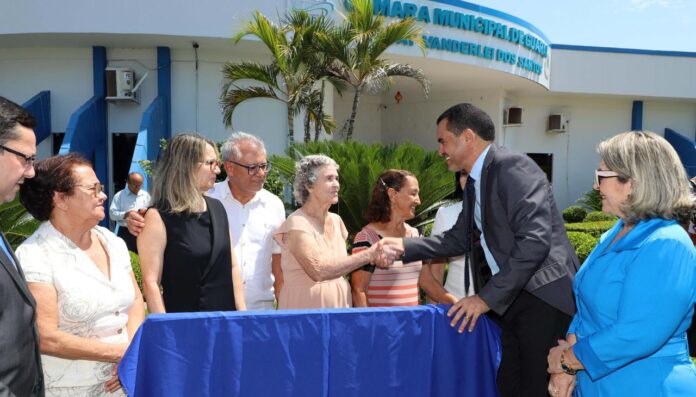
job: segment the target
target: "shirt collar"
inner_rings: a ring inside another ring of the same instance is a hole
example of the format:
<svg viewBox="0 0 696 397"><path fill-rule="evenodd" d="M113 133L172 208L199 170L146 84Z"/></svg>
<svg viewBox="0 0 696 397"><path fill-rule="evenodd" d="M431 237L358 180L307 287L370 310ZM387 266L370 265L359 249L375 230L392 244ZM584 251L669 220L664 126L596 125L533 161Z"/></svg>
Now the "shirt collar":
<svg viewBox="0 0 696 397"><path fill-rule="evenodd" d="M484 161L487 154L491 146L489 143L479 156L472 167L471 172L468 174L476 181L480 181Z"/></svg>
<svg viewBox="0 0 696 397"><path fill-rule="evenodd" d="M247 206L255 203L260 200L260 191L256 193L252 199L245 204L241 204L233 195L229 186L229 180L227 177L221 185L220 183L221 191L221 198L225 199L229 198L232 202L240 206ZM214 187L215 190L218 187ZM260 203L263 204L263 202Z"/></svg>

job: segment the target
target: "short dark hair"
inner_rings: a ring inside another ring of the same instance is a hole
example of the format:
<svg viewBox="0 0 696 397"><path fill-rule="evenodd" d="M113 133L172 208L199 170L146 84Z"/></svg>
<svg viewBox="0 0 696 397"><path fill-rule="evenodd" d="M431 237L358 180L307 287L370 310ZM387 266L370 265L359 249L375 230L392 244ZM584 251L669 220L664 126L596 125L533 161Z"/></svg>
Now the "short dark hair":
<svg viewBox="0 0 696 397"><path fill-rule="evenodd" d="M492 120L488 114L474 105L467 103L461 103L451 107L444 112L437 118L436 126L443 120L447 121L446 129L458 137L465 129L470 129L482 139L486 141L493 141L495 138L495 128Z"/></svg>
<svg viewBox="0 0 696 397"><path fill-rule="evenodd" d="M81 155L77 153L70 153L66 155L54 156L38 161L34 164L35 174L34 178L29 179L25 179L20 188L20 201L30 214L39 221L44 221L48 220L55 206L53 199L54 192L66 193L69 196L73 194L76 183L73 173L74 167L84 165L91 167L91 163Z"/></svg>
<svg viewBox="0 0 696 397"><path fill-rule="evenodd" d="M27 128L33 129L36 125L36 120L28 111L19 105L1 96L0 97L0 144L4 144L11 140L17 139L18 136L14 129L17 124L19 124Z"/></svg>
<svg viewBox="0 0 696 397"><path fill-rule="evenodd" d="M372 197L365 214L365 219L369 222L378 222L382 223L390 221L390 211L391 209L390 200L387 192L389 187L399 192L405 183L406 178L410 176L415 178L414 174L405 170L390 169L381 173L377 180L372 193Z"/></svg>

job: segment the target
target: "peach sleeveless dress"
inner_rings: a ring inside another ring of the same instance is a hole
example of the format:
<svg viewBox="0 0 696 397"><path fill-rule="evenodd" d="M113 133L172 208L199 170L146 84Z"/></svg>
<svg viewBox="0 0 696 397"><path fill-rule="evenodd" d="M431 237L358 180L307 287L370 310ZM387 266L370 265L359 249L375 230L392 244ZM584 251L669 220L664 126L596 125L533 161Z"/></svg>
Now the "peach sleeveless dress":
<svg viewBox="0 0 696 397"><path fill-rule="evenodd" d="M296 252L305 250L316 256L314 259L323 266L332 266L339 259L347 257L346 241L348 233L342 220L337 214L329 213L330 225L322 234L299 208L290 215L287 219L274 233L274 238L281 247L281 266L284 278L284 286L280 291L278 309L340 308L352 307L352 299L349 285L343 276L323 281L314 281L308 275L283 241L284 234L290 231L298 231L311 234L314 247L296 247Z"/></svg>

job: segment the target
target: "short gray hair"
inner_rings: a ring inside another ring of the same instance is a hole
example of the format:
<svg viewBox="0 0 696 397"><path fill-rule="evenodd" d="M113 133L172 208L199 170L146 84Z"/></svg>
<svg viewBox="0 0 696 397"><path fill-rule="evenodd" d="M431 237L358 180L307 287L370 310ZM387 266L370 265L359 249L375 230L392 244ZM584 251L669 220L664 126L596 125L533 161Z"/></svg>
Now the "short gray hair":
<svg viewBox="0 0 696 397"><path fill-rule="evenodd" d="M629 131L617 135L600 143L597 150L602 160L610 170L619 173L621 177L632 180L633 188L627 200L621 206L625 222L630 225L642 220L653 218L675 219L685 222L693 208L692 194L684 167L676 151L664 138L653 132L647 131Z"/></svg>
<svg viewBox="0 0 696 397"><path fill-rule="evenodd" d="M249 142L258 146L265 155L266 151L265 146L261 139L251 134L250 134L241 131L232 133L222 146L221 151L222 159L226 161L232 160L233 161L237 161L241 159L241 152L239 147L242 142Z"/></svg>
<svg viewBox="0 0 696 397"><path fill-rule="evenodd" d="M318 154L316 155L308 155L296 162L295 169L295 177L293 185L293 195L298 205L304 204L307 200L309 196L309 192L308 187L313 187L318 177L318 170L322 167L332 165L338 170L339 168L338 164L331 158L325 155Z"/></svg>

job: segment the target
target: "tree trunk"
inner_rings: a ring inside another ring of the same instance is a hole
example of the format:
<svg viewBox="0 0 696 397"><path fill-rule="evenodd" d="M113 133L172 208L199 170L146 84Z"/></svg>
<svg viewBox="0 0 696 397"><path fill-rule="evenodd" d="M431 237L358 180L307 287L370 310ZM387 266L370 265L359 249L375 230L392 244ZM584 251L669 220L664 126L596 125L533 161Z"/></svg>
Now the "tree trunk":
<svg viewBox="0 0 696 397"><path fill-rule="evenodd" d="M350 119L349 118L346 137L346 141L352 140L352 136L353 132L355 117L356 119L357 109L360 97L362 87L357 87L355 91Z"/></svg>
<svg viewBox="0 0 696 397"><path fill-rule="evenodd" d="M306 143L311 141L310 120L310 113L309 109L305 109L304 128L304 142Z"/></svg>
<svg viewBox="0 0 696 397"><path fill-rule="evenodd" d="M323 81L321 82L320 101L319 108L317 114L317 119L315 123L315 132L314 141L317 142L320 136L322 127L322 122L324 117L323 104L324 100L324 96L325 82Z"/></svg>
<svg viewBox="0 0 696 397"><path fill-rule="evenodd" d="M288 112L287 116L288 124L288 134L287 138L288 142L288 145L294 143L294 111L290 105L288 104L287 110Z"/></svg>

